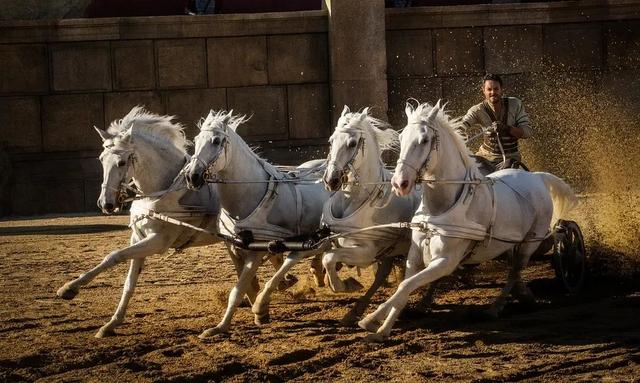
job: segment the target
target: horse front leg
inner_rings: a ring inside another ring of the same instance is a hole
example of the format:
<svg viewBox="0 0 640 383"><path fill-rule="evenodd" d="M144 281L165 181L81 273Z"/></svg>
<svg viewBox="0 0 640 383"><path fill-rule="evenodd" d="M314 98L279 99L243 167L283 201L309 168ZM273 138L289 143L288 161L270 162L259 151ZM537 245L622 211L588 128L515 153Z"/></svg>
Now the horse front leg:
<svg viewBox="0 0 640 383"><path fill-rule="evenodd" d="M417 289L454 272L463 257L468 241L466 240L436 236L431 239L430 244L430 250L433 257L425 269L410 277L401 282L396 292L373 313L369 315L357 324L362 328L369 331L373 330L373 325L377 323L385 316L386 317L384 321L374 334L369 335L366 339L370 341L380 341L386 339L390 334L392 328L409 299L410 295Z"/></svg>
<svg viewBox="0 0 640 383"><path fill-rule="evenodd" d="M330 286L333 292L339 293L342 292L351 292L358 291L364 287L358 281L351 277L343 281L337 274L338 267L338 263L340 263L352 266L365 267L369 266L375 262L375 258L379 249L375 246L369 243L361 242L357 243L350 243L348 247L333 248L325 253L322 259L323 265L326 271Z"/></svg>
<svg viewBox="0 0 640 383"><path fill-rule="evenodd" d="M144 263L144 258L139 259L132 259L131 262L129 272L124 284L122 296L117 308L110 321L101 327L94 337L101 338L115 335L114 329L121 324L124 320L129 301L133 294L136 286L139 275L141 273Z"/></svg>
<svg viewBox="0 0 640 383"><path fill-rule="evenodd" d="M291 253L285 259L281 267L273 276L270 280L266 282L262 290L258 295L252 307L252 311L255 315L254 322L257 325L262 325L269 322L269 305L273 291L281 285L287 275L288 271L303 258L309 255L304 252L297 251Z"/></svg>
<svg viewBox="0 0 640 383"><path fill-rule="evenodd" d="M262 262L262 253L248 252L243 256L244 259L242 271L235 286L232 289L229 295L227 308L223 317L216 327L206 329L199 337L202 339L218 334L228 332L232 318L239 304L255 278L258 268Z"/></svg>
<svg viewBox="0 0 640 383"><path fill-rule="evenodd" d="M375 293L386 280L390 273L393 267L393 258L387 257L381 261L379 266L376 272L374 281L370 287L364 295L358 299L356 303L342 319L341 324L345 326L353 326L365 311L371 299Z"/></svg>
<svg viewBox="0 0 640 383"><path fill-rule="evenodd" d="M67 283L57 290L57 296L66 299L72 299L79 293L81 286L85 285L95 278L99 274L121 262L132 259L143 259L149 255L160 254L166 251L170 244L165 238L157 234L152 234L126 248L114 251L107 256L95 267L74 280Z"/></svg>
<svg viewBox="0 0 640 383"><path fill-rule="evenodd" d="M313 257L310 263L310 271L314 279L314 284L315 282L316 287L324 287L325 285L324 278L324 274L322 262L322 254L318 254Z"/></svg>

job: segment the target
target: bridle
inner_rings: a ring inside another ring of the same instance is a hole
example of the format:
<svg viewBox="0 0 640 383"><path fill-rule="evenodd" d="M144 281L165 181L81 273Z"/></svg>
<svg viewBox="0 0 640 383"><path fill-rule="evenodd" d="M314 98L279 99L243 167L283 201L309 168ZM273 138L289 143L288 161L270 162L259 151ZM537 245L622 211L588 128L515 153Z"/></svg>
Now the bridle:
<svg viewBox="0 0 640 383"><path fill-rule="evenodd" d="M418 124L421 126L425 125L427 129L433 131L433 136L430 142L430 147L425 160L421 165L417 165L409 161L405 158L400 158L397 162L398 165L406 166L415 171L416 175L416 180L423 180L426 169L432 157L432 152L439 152L439 137L437 129L429 126L427 121L419 121L412 124Z"/></svg>
<svg viewBox="0 0 640 383"><path fill-rule="evenodd" d="M343 189L348 183L348 177L349 173L352 174L356 184L360 183L359 182L359 178L357 172L355 168L354 163L360 150L364 156L365 147L364 146L365 142L363 134L361 133L357 143L353 150L353 153L350 158L341 169L341 182ZM331 152L329 152L327 159L327 166L333 165L337 167L337 164L335 160L331 161Z"/></svg>
<svg viewBox="0 0 640 383"><path fill-rule="evenodd" d="M133 200L134 198L129 197L129 193L133 193L136 195L140 194L140 191L130 179L132 178L131 169L133 169L135 160L135 156L133 151L129 150L126 158L125 162L125 170L117 188L111 187L104 180L101 185L101 192L109 190L116 192L116 202L120 207L125 203ZM104 148L108 151L115 154L113 150L109 148Z"/></svg>
<svg viewBox="0 0 640 383"><path fill-rule="evenodd" d="M197 161L204 167L203 178L205 182L210 183L218 181L218 177L216 175L212 170L213 167L219 159L221 154L224 153L225 163L223 169L227 167L229 163L228 148L229 141L228 138L228 133L220 129L213 128L209 129L201 129L201 133L206 131L219 133L222 137L219 146L222 146L222 150L219 150L218 152L208 163L198 157L194 155L192 158L192 161Z"/></svg>

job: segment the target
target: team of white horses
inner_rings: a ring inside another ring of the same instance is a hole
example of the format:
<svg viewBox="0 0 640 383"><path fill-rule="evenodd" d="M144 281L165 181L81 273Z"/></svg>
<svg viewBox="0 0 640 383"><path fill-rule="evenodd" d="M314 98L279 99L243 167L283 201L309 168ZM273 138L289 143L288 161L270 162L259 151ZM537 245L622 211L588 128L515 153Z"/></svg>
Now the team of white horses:
<svg viewBox="0 0 640 383"><path fill-rule="evenodd" d="M118 210L125 190L135 190L137 194L130 207L131 245L111 253L95 267L57 290L60 297L70 299L99 274L120 262L130 261L130 268L119 304L111 320L98 331L97 338L114 334L114 329L123 322L126 309L147 256L163 253L171 248L183 248L225 241L239 278L229 295L227 309L219 324L202 332L201 337L228 332L234 312L245 296L251 302L256 325L268 322L271 293L296 281L288 272L298 262L309 257L317 286L324 286L324 271L333 292L353 291L361 286L352 279L342 280L337 273L341 264L360 267L377 266L374 282L343 319L345 324L356 324L372 333L366 339L377 341L388 337L394 324L413 291L455 271L462 264L479 264L512 249L516 250L507 283L489 311L497 316L510 293L519 298L532 298L520 273L539 244L551 234L550 227L577 203L570 186L549 173L506 170L482 175L457 129L457 120L450 118L439 104L406 105L407 124L400 135L384 122L369 116L368 109L353 113L346 106L331 137L329 159L306 162L293 172L281 170L256 155L235 130L247 120L230 112L212 112L199 123L200 132L195 138L195 155L189 156L182 126L167 116L155 115L137 107L120 120L114 121L106 131L96 128L103 142L103 181L98 206L108 215ZM372 296L387 278L395 259L406 256L406 273L393 296L360 321ZM251 244L300 243L325 225L333 235L316 241L316 246L300 246L276 250ZM383 150L401 148L393 178L381 159ZM266 259L277 269L260 291L256 271Z"/></svg>

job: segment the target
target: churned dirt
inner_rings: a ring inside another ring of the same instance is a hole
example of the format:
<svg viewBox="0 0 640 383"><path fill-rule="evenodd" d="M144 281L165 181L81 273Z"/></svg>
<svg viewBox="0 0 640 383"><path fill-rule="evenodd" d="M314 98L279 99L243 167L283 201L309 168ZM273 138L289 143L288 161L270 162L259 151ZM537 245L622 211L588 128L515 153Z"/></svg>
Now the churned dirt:
<svg viewBox="0 0 640 383"><path fill-rule="evenodd" d="M431 312L425 313L412 306L406 312L385 344L364 343L364 330L340 327L339 321L359 294L334 294L328 289L313 286L305 261L293 270L301 280L287 291L275 293L271 307L272 323L258 328L248 307L238 309L230 334L203 341L197 338L201 331L216 324L224 310L227 294L237 278L223 246L217 245L187 250L182 253L148 259L129 309L125 324L118 329L116 337L97 339L93 335L112 315L120 296L127 265L120 265L93 280L72 302L57 299L54 292L62 285L97 263L109 252L128 243L127 217L80 216L7 221L0 223L0 381L121 381L346 381L636 381L640 380L640 294L634 257L602 244L606 233L588 220L584 226L586 235L603 234L588 243L592 275L582 295L566 296L556 282L548 257L535 260L524 275L538 300L537 307L525 307L516 302L510 303L501 319L487 320L478 314L498 293L506 277L506 263L497 260L482 266L469 276L453 278L439 292ZM581 215L597 222L598 195L581 199ZM374 297L376 306L392 293L396 282L391 276L389 285ZM340 272L356 277L366 285L371 279L370 272L344 269ZM263 266L260 272L261 283L273 272L271 266Z"/></svg>

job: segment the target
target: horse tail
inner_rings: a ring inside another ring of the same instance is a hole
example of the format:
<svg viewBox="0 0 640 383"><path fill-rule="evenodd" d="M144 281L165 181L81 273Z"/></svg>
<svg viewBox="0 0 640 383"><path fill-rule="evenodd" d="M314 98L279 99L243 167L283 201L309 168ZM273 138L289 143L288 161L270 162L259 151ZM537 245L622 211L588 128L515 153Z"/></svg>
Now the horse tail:
<svg viewBox="0 0 640 383"><path fill-rule="evenodd" d="M541 177L551 196L553 204L553 214L551 224L554 224L558 219L565 218L567 213L575 207L578 201L575 194L570 186L560 178L552 174L543 172L536 173Z"/></svg>

